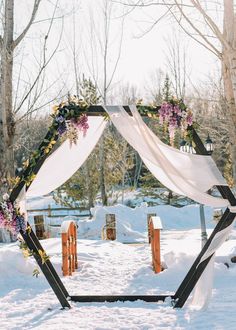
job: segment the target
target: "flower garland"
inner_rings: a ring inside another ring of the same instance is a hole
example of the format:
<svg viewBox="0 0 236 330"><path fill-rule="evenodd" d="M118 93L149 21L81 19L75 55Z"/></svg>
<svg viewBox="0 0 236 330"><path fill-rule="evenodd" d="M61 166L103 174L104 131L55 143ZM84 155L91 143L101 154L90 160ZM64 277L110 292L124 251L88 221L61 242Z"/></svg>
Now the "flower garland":
<svg viewBox="0 0 236 330"><path fill-rule="evenodd" d="M89 106L86 101L79 98L75 96L69 96L67 102L62 102L61 104L53 106L53 112L52 116L57 124L57 131L60 137L68 138L71 144L76 144L78 139L78 135L79 131L83 132L84 137L85 136L89 127L88 122L88 118L86 114L74 110L79 106L82 110L86 111Z"/></svg>
<svg viewBox="0 0 236 330"><path fill-rule="evenodd" d="M24 217L20 214L19 209L14 207L13 203L9 200L9 197L6 193L3 197L3 202L0 203L0 228L4 228L10 232L15 236L20 233L21 230L25 232L26 230L26 225Z"/></svg>
<svg viewBox="0 0 236 330"><path fill-rule="evenodd" d="M191 110L186 107L182 100L180 100L172 98L170 100L163 102L159 110L158 109L159 120L160 124L167 128L169 133L170 141L170 142L173 147L176 129L180 128L183 135L185 135L188 127L193 125L193 114Z"/></svg>

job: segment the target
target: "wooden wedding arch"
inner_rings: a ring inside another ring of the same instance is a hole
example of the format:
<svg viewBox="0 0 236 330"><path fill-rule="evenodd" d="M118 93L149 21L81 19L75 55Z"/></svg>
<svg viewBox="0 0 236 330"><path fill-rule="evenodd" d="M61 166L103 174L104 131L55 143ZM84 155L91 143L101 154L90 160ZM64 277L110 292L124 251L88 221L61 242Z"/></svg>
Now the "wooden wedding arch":
<svg viewBox="0 0 236 330"><path fill-rule="evenodd" d="M95 295L71 296L68 292L61 280L52 264L48 258L42 259L42 254L47 255L31 227L28 222L26 232L21 230L20 232L27 246L33 253L35 259L63 308L70 308L70 301L81 302L101 302L130 301L141 300L149 302L165 301L166 297L171 297L173 308L182 308L200 277L208 264L214 253L204 260L204 255L217 233L231 225L236 215L236 211L231 211L227 208L204 246L180 285L174 295L165 294L161 295L129 295L109 296ZM50 155L55 146L51 142L57 140L59 136L56 130L58 124L55 119L39 148L34 154L27 167L23 172L18 183L13 189L10 196L10 201L14 204L24 187L27 190L32 182L35 175L36 175L46 159ZM194 145L197 154L204 155L208 155L208 153L194 128L191 126L187 129L190 130ZM223 199L228 199L230 206L236 206L236 199L229 186L216 186ZM105 111L102 106L90 106L86 111L87 116L100 116L105 115ZM65 106L65 112L70 111L74 113L81 114L85 111L78 106L75 105L71 106ZM148 115L153 113L158 110L142 106L142 115ZM123 106L127 113L131 114L130 110L128 106Z"/></svg>

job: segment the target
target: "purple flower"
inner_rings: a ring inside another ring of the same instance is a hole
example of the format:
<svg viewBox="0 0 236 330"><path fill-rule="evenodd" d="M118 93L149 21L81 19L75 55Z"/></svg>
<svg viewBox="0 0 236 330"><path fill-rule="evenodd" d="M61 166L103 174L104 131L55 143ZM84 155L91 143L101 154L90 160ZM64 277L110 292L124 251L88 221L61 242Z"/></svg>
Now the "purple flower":
<svg viewBox="0 0 236 330"><path fill-rule="evenodd" d="M83 114L85 115L80 116L79 120L75 123L77 124L75 124L78 129L83 132L84 135L86 135L86 133L89 127L88 123L88 119L87 115Z"/></svg>
<svg viewBox="0 0 236 330"><path fill-rule="evenodd" d="M26 230L26 225L25 220L23 216L19 215L20 216L16 216L15 221L16 234L17 233L21 232L20 231L21 229L24 233Z"/></svg>
<svg viewBox="0 0 236 330"><path fill-rule="evenodd" d="M190 127L193 123L193 118L192 114L188 114L186 118L187 123Z"/></svg>
<svg viewBox="0 0 236 330"><path fill-rule="evenodd" d="M18 213L11 201L8 200L0 204L0 228L4 228L11 232L13 235L17 235L20 231L21 230L25 231L26 229L26 225L24 217L22 215L18 215Z"/></svg>
<svg viewBox="0 0 236 330"><path fill-rule="evenodd" d="M58 126L58 132L61 137L66 131L66 125L64 121L63 123Z"/></svg>
<svg viewBox="0 0 236 330"><path fill-rule="evenodd" d="M191 112L192 111L182 110L179 105L175 100L172 104L172 102L163 102L163 103L158 111L159 115L159 121L161 125L162 125L166 124L168 128L170 139L172 144L175 135L175 131L177 128L181 128L182 130L186 130L188 126L191 126L193 122L193 116Z"/></svg>
<svg viewBox="0 0 236 330"><path fill-rule="evenodd" d="M65 122L65 120L63 116L61 115L60 115L56 117L55 120L56 122L61 123Z"/></svg>

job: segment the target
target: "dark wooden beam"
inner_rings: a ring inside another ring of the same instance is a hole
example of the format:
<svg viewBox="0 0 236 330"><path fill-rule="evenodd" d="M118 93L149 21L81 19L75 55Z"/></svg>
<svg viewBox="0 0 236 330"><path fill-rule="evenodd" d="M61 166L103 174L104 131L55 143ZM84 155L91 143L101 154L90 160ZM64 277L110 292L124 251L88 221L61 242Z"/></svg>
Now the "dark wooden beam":
<svg viewBox="0 0 236 330"><path fill-rule="evenodd" d="M104 296L96 295L93 295L89 296L69 296L72 301L84 303L91 302L115 302L119 301L123 302L128 301L134 301L141 300L147 302L155 302L162 301L164 302L166 298L173 298L173 296L171 295L110 295Z"/></svg>
<svg viewBox="0 0 236 330"><path fill-rule="evenodd" d="M228 208L224 213L221 219L218 223L214 230L201 251L195 260L193 264L182 282L176 292L174 296L174 302L175 300L174 308L182 308L195 286L201 275L207 266L212 256L212 255L205 260L199 264L202 257L203 257L215 235L223 229L231 225L235 218L236 214L230 213Z"/></svg>
<svg viewBox="0 0 236 330"><path fill-rule="evenodd" d="M236 214L229 212L231 211L227 208L204 246L199 254L182 282L176 292L174 296L174 308L182 308L195 286L202 274L206 268L212 256L210 256L199 264L200 260L204 255L211 243L217 233L231 225L235 218ZM191 126L190 129L193 137L194 147L197 153L201 155L209 155L205 147L197 133ZM223 198L229 201L230 205L235 206L236 204L236 199L230 188L227 186L222 186L218 185L220 186L216 186Z"/></svg>
<svg viewBox="0 0 236 330"><path fill-rule="evenodd" d="M60 279L56 271L52 265L49 259L43 260L43 259L39 252L41 251L41 253L45 253L45 252L39 241L32 230L32 229L29 224L27 224L28 228L26 232L21 231L20 233L29 249L32 252L35 259L40 268L52 289L57 297L63 308L70 308L70 305L67 299L69 295L66 289Z"/></svg>

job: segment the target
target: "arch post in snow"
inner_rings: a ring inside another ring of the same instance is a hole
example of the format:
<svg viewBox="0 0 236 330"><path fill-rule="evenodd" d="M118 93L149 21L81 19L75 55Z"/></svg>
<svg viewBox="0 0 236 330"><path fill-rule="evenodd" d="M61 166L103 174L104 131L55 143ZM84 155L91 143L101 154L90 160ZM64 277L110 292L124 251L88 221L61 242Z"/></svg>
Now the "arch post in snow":
<svg viewBox="0 0 236 330"><path fill-rule="evenodd" d="M162 225L160 217L152 216L149 221L149 229L151 242L152 260L153 269L155 273L160 273L162 270L161 259L161 255L160 236L160 230L162 229Z"/></svg>
<svg viewBox="0 0 236 330"><path fill-rule="evenodd" d="M62 268L63 276L73 275L71 274L78 268L77 253L77 230L76 223L73 221L67 220L69 221L64 221L61 226L62 251Z"/></svg>

